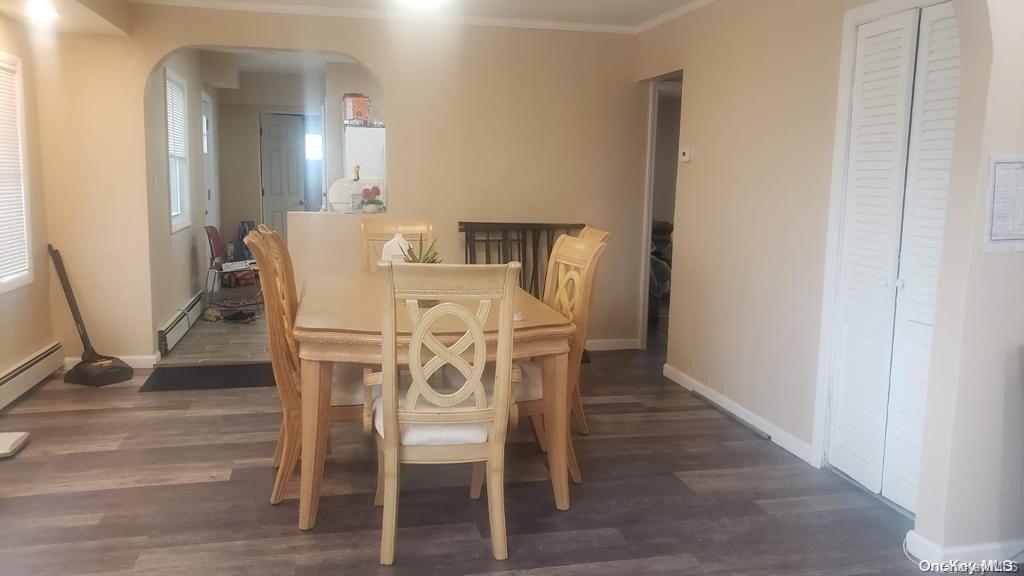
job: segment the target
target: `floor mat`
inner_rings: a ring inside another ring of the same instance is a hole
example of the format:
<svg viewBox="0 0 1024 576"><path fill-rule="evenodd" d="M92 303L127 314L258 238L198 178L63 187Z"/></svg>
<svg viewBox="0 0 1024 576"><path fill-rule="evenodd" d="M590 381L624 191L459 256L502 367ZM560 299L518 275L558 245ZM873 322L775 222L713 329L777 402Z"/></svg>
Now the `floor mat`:
<svg viewBox="0 0 1024 576"><path fill-rule="evenodd" d="M187 366L157 367L138 391L142 392L196 390L262 387L273 387L275 383L271 363L255 363L209 366Z"/></svg>

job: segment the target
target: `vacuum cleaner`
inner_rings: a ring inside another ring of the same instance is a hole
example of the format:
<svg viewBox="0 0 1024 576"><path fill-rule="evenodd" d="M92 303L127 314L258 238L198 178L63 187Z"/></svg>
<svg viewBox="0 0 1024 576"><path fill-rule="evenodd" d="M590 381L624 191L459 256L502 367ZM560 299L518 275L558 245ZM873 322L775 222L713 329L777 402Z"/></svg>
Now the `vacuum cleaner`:
<svg viewBox="0 0 1024 576"><path fill-rule="evenodd" d="M96 352L92 345L65 270L60 252L51 245L47 245L83 346L82 360L65 374L64 382L93 386L102 386L128 380L133 377L133 369L120 359L115 357L102 355Z"/></svg>

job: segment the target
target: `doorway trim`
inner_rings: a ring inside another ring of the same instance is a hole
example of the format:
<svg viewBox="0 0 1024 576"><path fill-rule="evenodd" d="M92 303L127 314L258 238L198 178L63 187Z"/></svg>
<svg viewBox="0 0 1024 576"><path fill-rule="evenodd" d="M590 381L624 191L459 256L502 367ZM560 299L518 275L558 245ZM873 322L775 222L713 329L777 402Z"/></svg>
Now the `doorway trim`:
<svg viewBox="0 0 1024 576"><path fill-rule="evenodd" d="M659 104L659 84L664 80L678 76L682 78L684 72L680 69L647 79L649 105L646 158L642 220L642 230L640 250L641 269L640 274L639 317L639 332L636 340L638 349L647 350L648 315L650 279L650 247L653 225L653 202ZM679 108L683 108L681 95ZM682 109L680 109L680 123L682 120Z"/></svg>
<svg viewBox="0 0 1024 576"><path fill-rule="evenodd" d="M831 175L822 300L811 451L811 464L818 467L828 464L827 452L832 388L831 380L834 345L836 338L835 327L837 292L840 286L839 278L842 246L842 235L846 189L847 162L852 108L853 81L857 40L857 29L862 25L906 10L919 9L942 3L948 0L877 0L872 3L846 11L844 17L833 147L832 171Z"/></svg>

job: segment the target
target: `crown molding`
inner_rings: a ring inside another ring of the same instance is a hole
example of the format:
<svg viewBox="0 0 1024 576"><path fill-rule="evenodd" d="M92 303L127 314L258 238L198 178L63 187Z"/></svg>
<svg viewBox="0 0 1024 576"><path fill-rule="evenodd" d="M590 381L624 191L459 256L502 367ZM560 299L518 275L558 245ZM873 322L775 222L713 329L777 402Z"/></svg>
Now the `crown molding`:
<svg viewBox="0 0 1024 576"><path fill-rule="evenodd" d="M381 20L398 19L475 26L601 33L632 35L641 33L713 3L718 0L695 0L636 26L624 25L609 25L560 21L486 17L442 15L432 16L388 10L360 9L280 3L254 2L246 0L130 0L130 4L136 4L246 12Z"/></svg>
<svg viewBox="0 0 1024 576"><path fill-rule="evenodd" d="M634 33L638 34L646 32L668 22L713 4L719 0L694 0L677 8L664 13L634 27Z"/></svg>

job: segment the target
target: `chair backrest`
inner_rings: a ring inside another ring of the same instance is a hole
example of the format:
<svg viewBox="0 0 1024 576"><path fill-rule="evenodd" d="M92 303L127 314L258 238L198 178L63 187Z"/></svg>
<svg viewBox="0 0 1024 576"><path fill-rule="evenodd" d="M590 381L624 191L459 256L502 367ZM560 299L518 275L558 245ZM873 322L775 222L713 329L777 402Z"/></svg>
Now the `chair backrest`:
<svg viewBox="0 0 1024 576"><path fill-rule="evenodd" d="M573 382L578 376L587 334L591 299L597 263L606 246L606 242L598 242L578 237L562 235L553 246L549 260L543 301L574 323L576 330L571 340L569 362L569 381Z"/></svg>
<svg viewBox="0 0 1024 576"><path fill-rule="evenodd" d="M225 257L225 245L217 227L210 225L204 227L207 235L211 256L211 268L216 259Z"/></svg>
<svg viewBox="0 0 1024 576"><path fill-rule="evenodd" d="M399 233L418 251L421 241L425 250L435 239L435 232L433 223L427 220L408 220L390 219L377 216L370 216L361 218L362 257L364 258L362 268L363 272L378 272L377 264L381 257L383 245Z"/></svg>
<svg viewBox="0 0 1024 576"><path fill-rule="evenodd" d="M598 242L606 242L610 236L609 232L587 225L579 233L578 237L582 239Z"/></svg>
<svg viewBox="0 0 1024 576"><path fill-rule="evenodd" d="M260 269L259 275L265 307L272 364L277 390L285 409L297 409L301 406L300 395L298 347L293 334L297 302L291 259L280 235L262 225L245 236L244 242L251 251Z"/></svg>
<svg viewBox="0 0 1024 576"><path fill-rule="evenodd" d="M518 262L501 265L461 265L381 263L385 293L383 341L382 388L384 412L384 441L397 446L399 423L451 424L473 422L490 424L489 441L503 443L508 417L512 358L513 319L516 290L521 266ZM407 316L409 324L408 367L413 381L398 408L397 323L400 316ZM495 351L494 387L489 398L482 379L487 363L488 346L484 329L493 314L497 314L497 339ZM440 373L449 364L462 375L464 382L458 382L450 389L439 390L433 387L431 377Z"/></svg>

